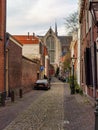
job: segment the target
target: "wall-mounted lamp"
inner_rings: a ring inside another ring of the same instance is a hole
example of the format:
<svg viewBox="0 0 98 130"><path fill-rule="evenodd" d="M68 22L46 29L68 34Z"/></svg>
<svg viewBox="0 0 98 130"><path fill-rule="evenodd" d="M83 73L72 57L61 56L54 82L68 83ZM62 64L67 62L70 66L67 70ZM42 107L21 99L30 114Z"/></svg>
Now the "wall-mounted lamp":
<svg viewBox="0 0 98 130"><path fill-rule="evenodd" d="M73 69L72 75L72 79L71 90L71 94L75 94L75 90L74 79L74 70L75 60L77 59L74 54L72 58L71 56L72 66L72 71Z"/></svg>

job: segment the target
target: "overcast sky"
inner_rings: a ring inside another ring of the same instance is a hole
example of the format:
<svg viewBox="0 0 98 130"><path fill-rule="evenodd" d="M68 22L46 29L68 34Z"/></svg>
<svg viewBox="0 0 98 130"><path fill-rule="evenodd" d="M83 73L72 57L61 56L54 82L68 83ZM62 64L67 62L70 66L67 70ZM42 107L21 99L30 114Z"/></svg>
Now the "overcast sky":
<svg viewBox="0 0 98 130"><path fill-rule="evenodd" d="M31 35L33 32L37 35L45 35L45 34L48 30L50 27L51 26L54 30L55 23L56 21L58 28L58 34L61 35L66 35L66 32L64 22L64 18L65 18L70 14L77 10L78 6L78 0L7 0L7 32L9 32L11 34L27 34L29 31Z"/></svg>

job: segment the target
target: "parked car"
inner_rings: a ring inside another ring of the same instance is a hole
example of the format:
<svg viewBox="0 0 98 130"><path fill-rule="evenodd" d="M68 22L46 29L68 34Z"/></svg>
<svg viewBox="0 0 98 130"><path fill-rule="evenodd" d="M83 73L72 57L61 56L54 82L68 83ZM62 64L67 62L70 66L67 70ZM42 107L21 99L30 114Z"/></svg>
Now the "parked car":
<svg viewBox="0 0 98 130"><path fill-rule="evenodd" d="M50 82L46 79L39 79L41 80L37 80L34 85L34 89L43 89L47 90L50 89Z"/></svg>
<svg viewBox="0 0 98 130"><path fill-rule="evenodd" d="M62 81L62 82L66 82L66 77L64 76L58 76L58 79Z"/></svg>

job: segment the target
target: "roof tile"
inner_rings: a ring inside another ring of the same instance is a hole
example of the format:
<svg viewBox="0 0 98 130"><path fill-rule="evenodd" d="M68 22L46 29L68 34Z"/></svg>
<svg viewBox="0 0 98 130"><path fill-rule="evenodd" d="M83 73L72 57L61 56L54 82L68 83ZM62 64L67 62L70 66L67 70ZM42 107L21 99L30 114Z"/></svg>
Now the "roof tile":
<svg viewBox="0 0 98 130"><path fill-rule="evenodd" d="M20 43L25 44L39 44L39 38L38 37L29 35L30 36L26 35L13 35L15 39L17 39Z"/></svg>

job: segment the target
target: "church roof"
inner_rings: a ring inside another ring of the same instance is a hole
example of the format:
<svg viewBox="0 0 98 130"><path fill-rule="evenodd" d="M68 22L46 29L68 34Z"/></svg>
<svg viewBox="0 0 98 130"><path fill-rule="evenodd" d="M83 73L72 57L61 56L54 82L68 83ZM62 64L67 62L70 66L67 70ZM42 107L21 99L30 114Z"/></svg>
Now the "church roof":
<svg viewBox="0 0 98 130"><path fill-rule="evenodd" d="M50 35L48 34L53 35L53 33L56 37L56 35L52 28L50 27L46 34L46 35Z"/></svg>
<svg viewBox="0 0 98 130"><path fill-rule="evenodd" d="M67 45L71 43L72 39L72 36L58 36L59 39L62 45L63 47L63 45Z"/></svg>

